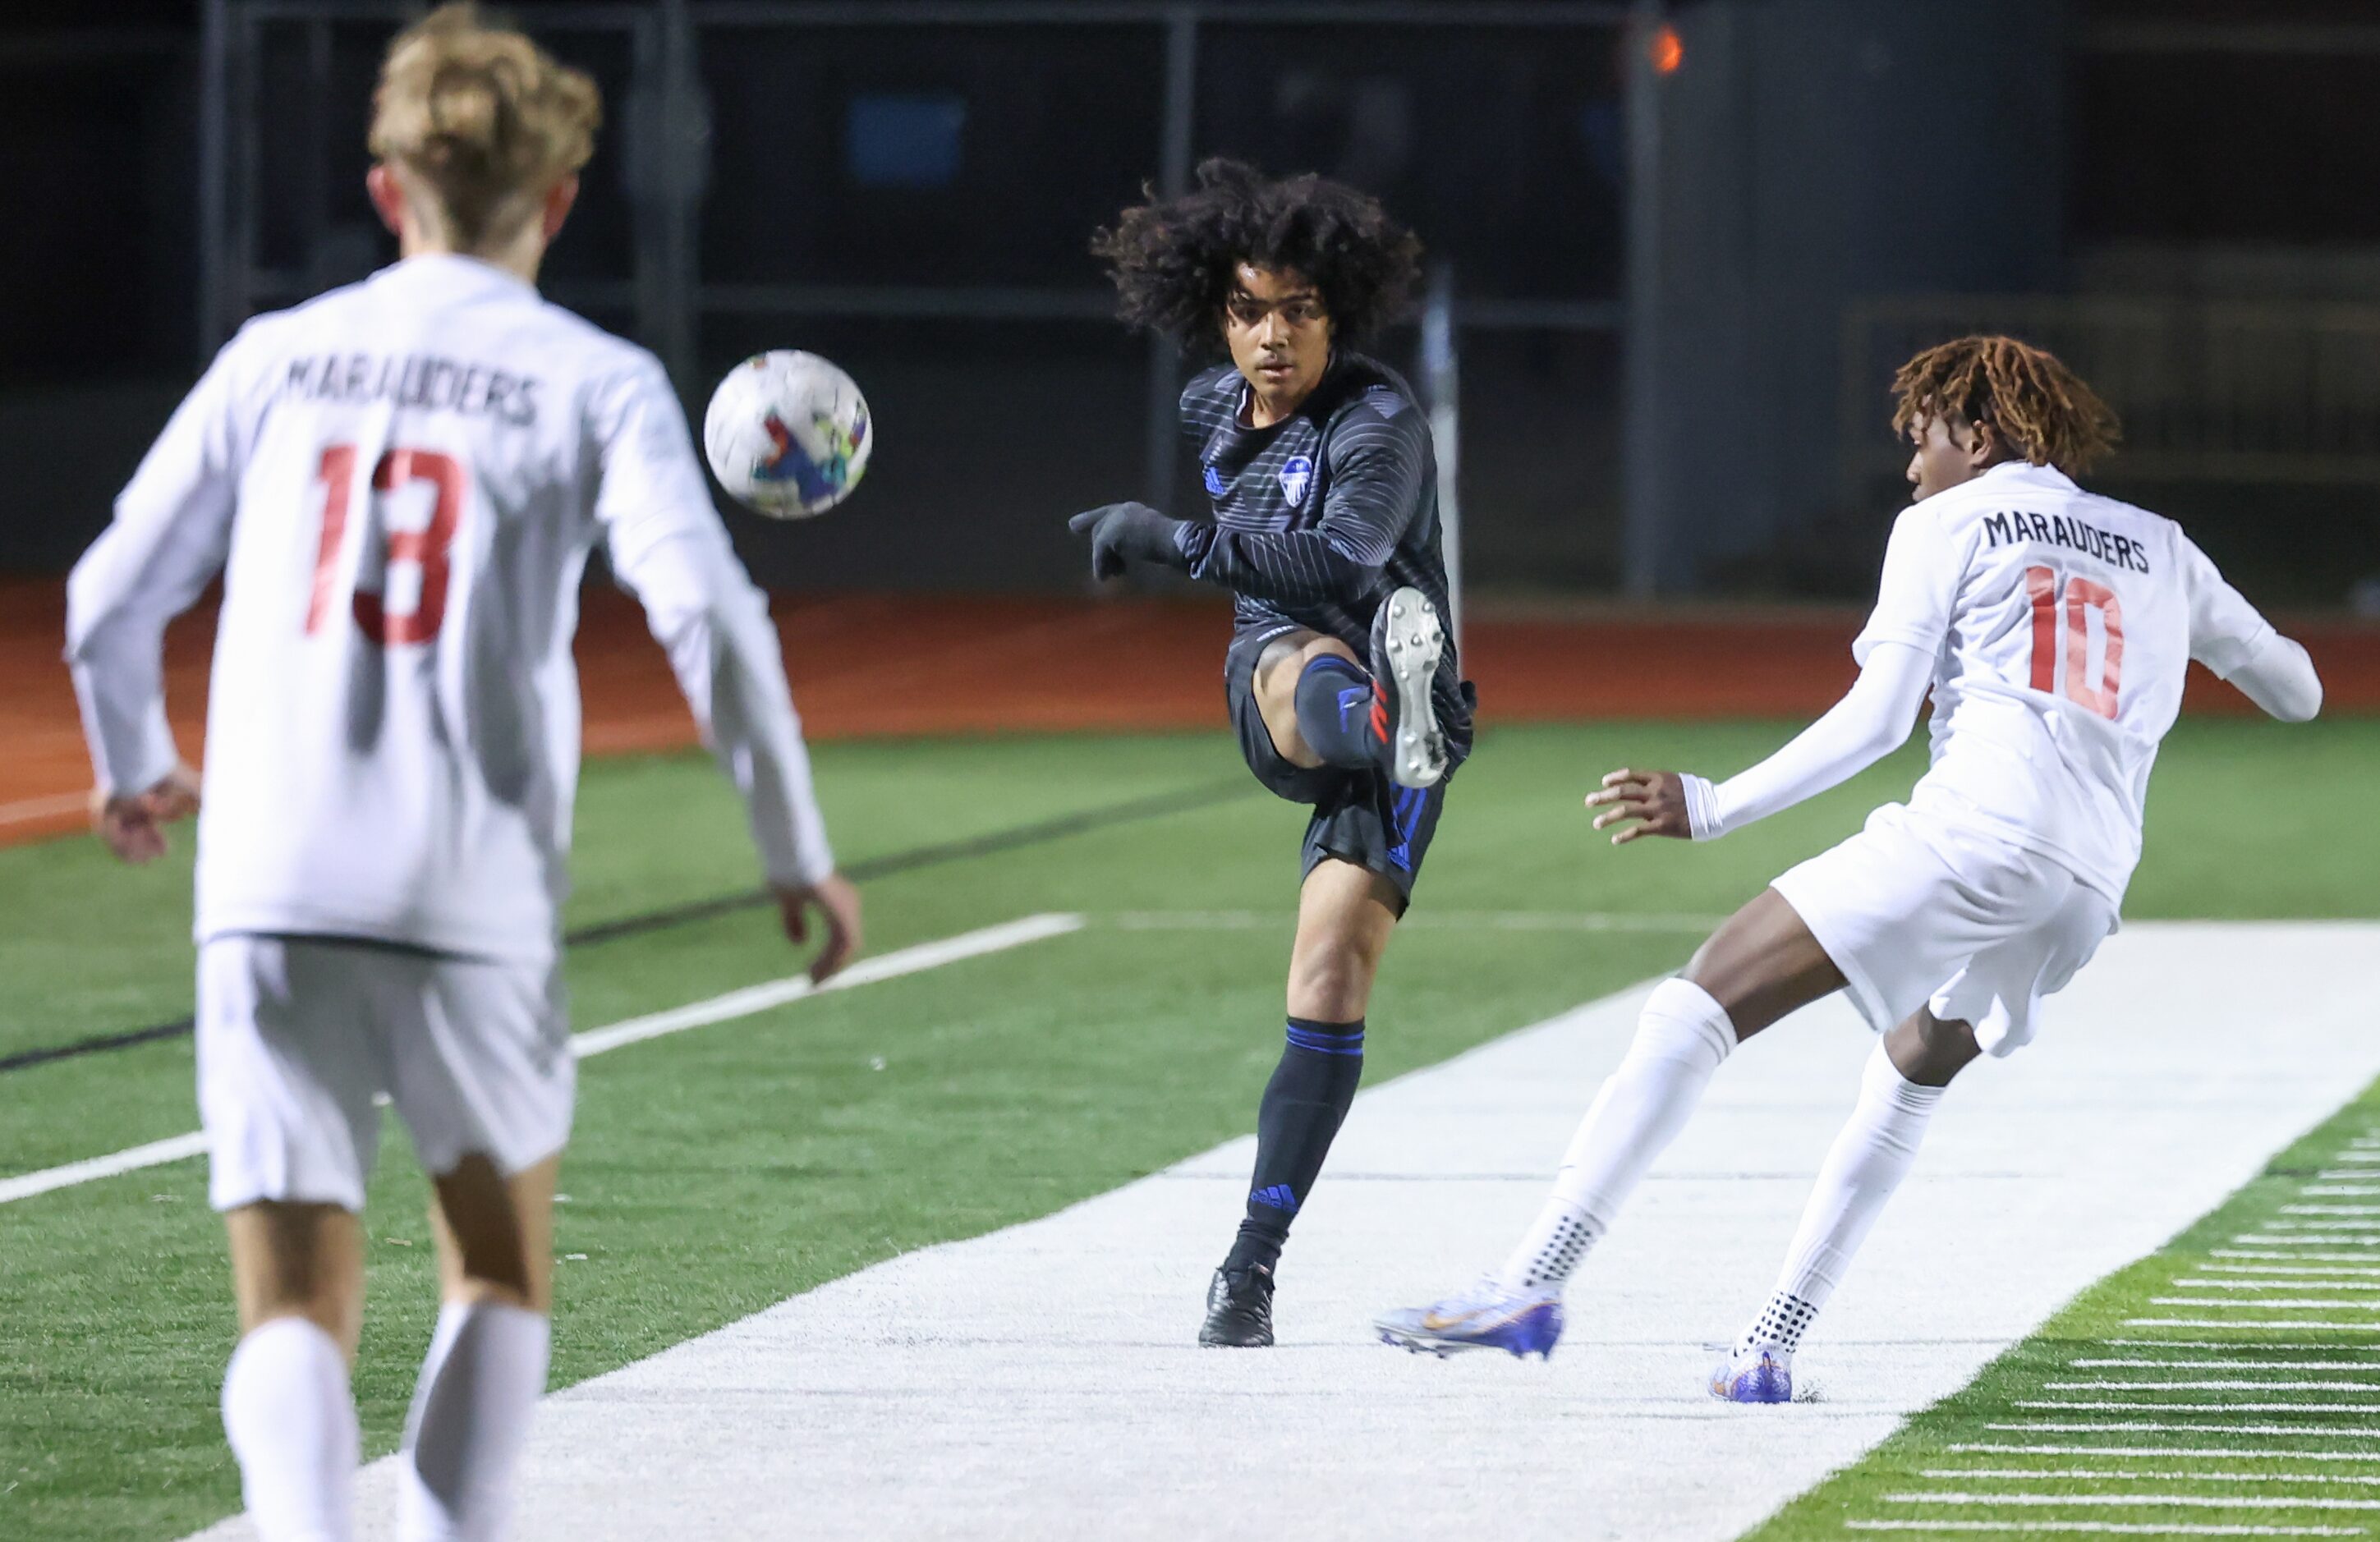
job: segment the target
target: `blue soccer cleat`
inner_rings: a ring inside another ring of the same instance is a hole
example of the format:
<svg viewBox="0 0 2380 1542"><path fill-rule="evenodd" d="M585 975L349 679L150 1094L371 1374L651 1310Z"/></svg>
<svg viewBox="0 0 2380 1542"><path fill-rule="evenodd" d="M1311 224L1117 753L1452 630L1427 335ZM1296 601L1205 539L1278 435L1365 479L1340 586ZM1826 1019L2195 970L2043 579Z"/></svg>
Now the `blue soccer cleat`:
<svg viewBox="0 0 2380 1542"><path fill-rule="evenodd" d="M1548 1359L1564 1327L1560 1296L1547 1292L1512 1292L1492 1276L1484 1278L1466 1291L1420 1308L1397 1309L1376 1318L1374 1324L1383 1342L1441 1357L1460 1350L1500 1349L1522 1358L1533 1354Z"/></svg>
<svg viewBox="0 0 2380 1542"><path fill-rule="evenodd" d="M1759 1344L1731 1354L1713 1369L1707 1389L1714 1399L1749 1404L1779 1404L1792 1402L1791 1352L1775 1344Z"/></svg>

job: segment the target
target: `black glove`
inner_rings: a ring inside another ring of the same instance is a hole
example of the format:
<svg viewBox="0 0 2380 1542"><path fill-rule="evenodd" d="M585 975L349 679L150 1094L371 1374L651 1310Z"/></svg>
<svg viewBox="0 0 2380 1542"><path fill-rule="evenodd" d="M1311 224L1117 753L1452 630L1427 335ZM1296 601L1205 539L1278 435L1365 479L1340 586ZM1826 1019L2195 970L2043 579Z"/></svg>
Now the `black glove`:
<svg viewBox="0 0 2380 1542"><path fill-rule="evenodd" d="M1164 565L1186 571L1189 565L1176 536L1184 524L1135 501L1102 506L1071 517L1068 528L1076 534L1088 534L1092 543L1092 568L1095 578L1105 579L1122 575L1132 562Z"/></svg>

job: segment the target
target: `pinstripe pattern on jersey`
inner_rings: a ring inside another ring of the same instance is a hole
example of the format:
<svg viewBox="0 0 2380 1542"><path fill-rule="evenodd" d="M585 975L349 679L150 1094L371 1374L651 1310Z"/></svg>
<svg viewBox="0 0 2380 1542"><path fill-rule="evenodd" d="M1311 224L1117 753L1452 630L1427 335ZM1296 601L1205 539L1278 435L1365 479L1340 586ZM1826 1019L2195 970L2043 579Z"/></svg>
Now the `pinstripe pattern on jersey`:
<svg viewBox="0 0 2380 1542"><path fill-rule="evenodd" d="M1336 637L1368 660L1372 618L1381 600L1397 587L1415 587L1446 616L1450 608L1436 498L1437 470L1427 423L1409 386L1393 370L1361 354L1342 353L1298 411L1278 424L1257 430L1244 423L1246 383L1229 363L1201 372L1180 398L1184 431L1198 444L1213 519L1188 525L1181 539L1193 575L1232 590L1240 630L1293 625ZM1471 746L1471 714L1451 642L1432 685L1437 713L1458 759Z"/></svg>

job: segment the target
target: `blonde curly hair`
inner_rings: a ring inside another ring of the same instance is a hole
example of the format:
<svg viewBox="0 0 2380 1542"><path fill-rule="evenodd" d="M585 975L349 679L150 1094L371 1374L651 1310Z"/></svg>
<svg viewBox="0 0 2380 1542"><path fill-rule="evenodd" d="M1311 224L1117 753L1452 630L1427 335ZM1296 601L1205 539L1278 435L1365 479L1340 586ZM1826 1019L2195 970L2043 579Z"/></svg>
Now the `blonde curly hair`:
<svg viewBox="0 0 2380 1542"><path fill-rule="evenodd" d="M578 171L589 159L601 116L600 93L588 75L560 64L521 32L483 19L476 5L466 2L441 6L394 39L382 67L369 140L371 155L404 173L415 190L426 194L443 237L464 250L504 242L516 235L556 183Z"/></svg>

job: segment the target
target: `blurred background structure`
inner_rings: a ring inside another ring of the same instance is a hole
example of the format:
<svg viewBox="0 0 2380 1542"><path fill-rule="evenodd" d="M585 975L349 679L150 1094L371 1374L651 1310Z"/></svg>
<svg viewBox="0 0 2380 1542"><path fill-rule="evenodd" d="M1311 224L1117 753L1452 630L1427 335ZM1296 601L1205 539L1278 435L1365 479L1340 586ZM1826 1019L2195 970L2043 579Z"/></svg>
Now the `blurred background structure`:
<svg viewBox="0 0 2380 1542"><path fill-rule="evenodd" d="M521 0L506 8L603 85L610 117L578 215L549 268L554 297L656 349L695 408L725 366L763 346L808 346L844 363L868 391L886 441L856 507L810 528L735 527L762 581L783 589L1077 590L1085 580L1062 516L1123 495L1197 508L1171 411L1186 363L1119 327L1086 243L1145 183L1174 188L1209 153L1338 176L1379 194L1430 248L1460 367L1464 568L1475 597L1858 600L1869 591L1904 459L1884 426L1889 370L1914 348L1979 326L2018 333L2064 353L2124 414L2130 443L2096 484L2178 516L2252 594L2277 606L2343 607L2380 584L2380 25L2363 0L1998 0L1980 7L1878 0ZM361 194L369 88L392 26L418 8L380 0L91 0L0 19L0 200L18 224L0 253L0 453L11 468L0 571L62 572L106 519L110 498L208 355L246 317L363 274L394 254ZM1380 351L1412 368L1421 334L1409 326Z"/></svg>

